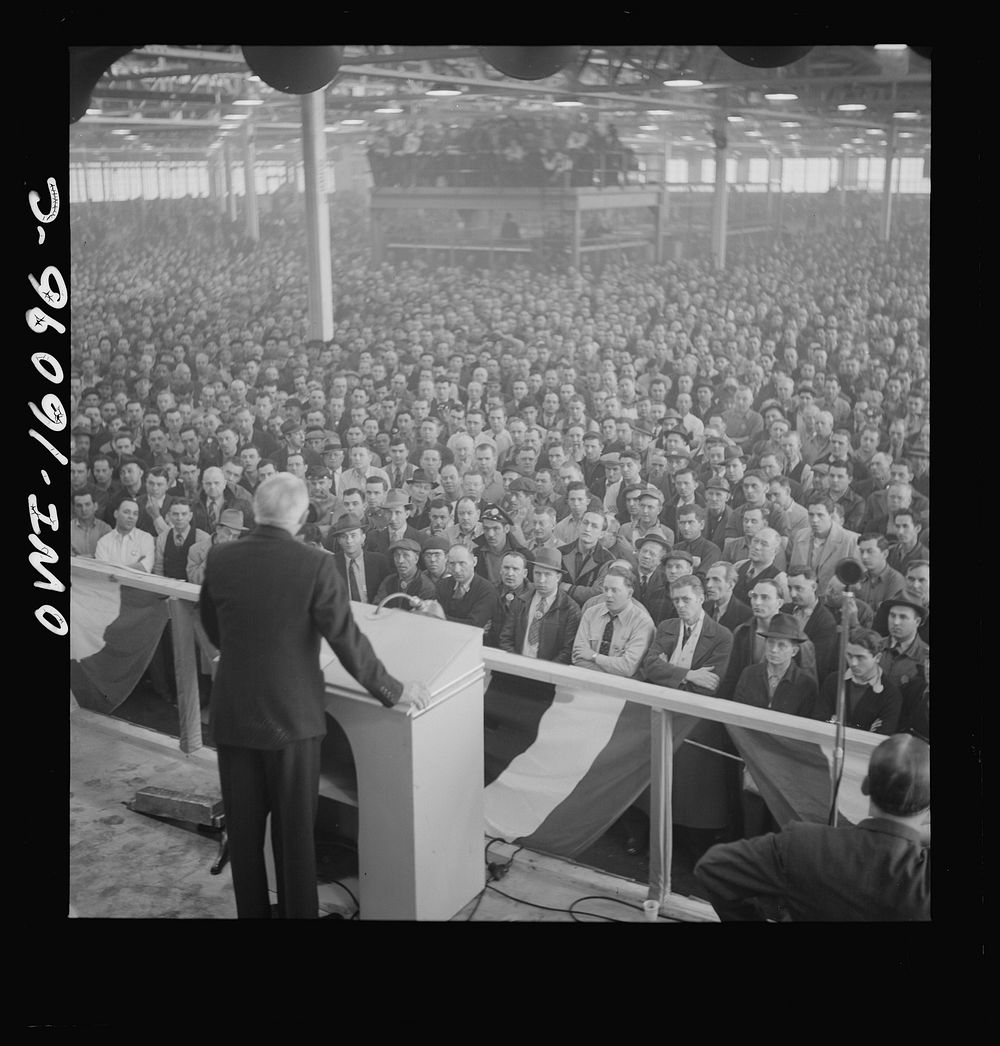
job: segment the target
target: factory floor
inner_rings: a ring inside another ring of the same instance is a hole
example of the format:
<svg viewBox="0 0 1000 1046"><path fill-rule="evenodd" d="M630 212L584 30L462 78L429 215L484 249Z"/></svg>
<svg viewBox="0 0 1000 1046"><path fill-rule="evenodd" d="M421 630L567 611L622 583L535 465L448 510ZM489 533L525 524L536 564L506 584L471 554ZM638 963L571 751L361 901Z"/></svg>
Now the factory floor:
<svg viewBox="0 0 1000 1046"><path fill-rule="evenodd" d="M139 788L154 787L219 799L218 780L210 734L206 731L206 748L186 757L178 748L176 709L155 697L150 687L142 685L111 717L77 708L71 711L69 894L70 915L81 918L233 919L236 913L229 866L214 876L210 870L220 851L217 831L136 812L128 807ZM453 917L459 921L643 921L642 903L647 891L648 857L624 854L624 831L616 825L574 862L520 850L502 879L494 882ZM335 805L322 799L317 831L320 914L349 918L357 912L357 856L350 839L340 831ZM673 871L672 893L658 921L715 921L711 907L693 898L697 891L691 873L692 857L679 845ZM489 849L489 861L502 865L517 848L496 842Z"/></svg>

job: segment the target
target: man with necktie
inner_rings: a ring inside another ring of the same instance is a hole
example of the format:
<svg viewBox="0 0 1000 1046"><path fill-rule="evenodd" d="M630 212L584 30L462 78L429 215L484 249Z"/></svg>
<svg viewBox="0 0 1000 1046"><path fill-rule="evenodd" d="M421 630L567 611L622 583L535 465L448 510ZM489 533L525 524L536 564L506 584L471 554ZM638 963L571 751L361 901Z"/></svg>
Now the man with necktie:
<svg viewBox="0 0 1000 1046"><path fill-rule="evenodd" d="M613 565L605 573L602 584L604 600L583 611L573 648L572 664L616 675L632 677L637 672L655 631L652 619L644 607L632 598L635 586L635 575L632 570Z"/></svg>
<svg viewBox="0 0 1000 1046"><path fill-rule="evenodd" d="M334 554L336 567L347 585L351 601L373 603L375 594L380 584L390 572L388 561L381 554L365 551L366 535L361 517L349 514L342 517L331 527L330 534L338 544Z"/></svg>
<svg viewBox="0 0 1000 1046"><path fill-rule="evenodd" d="M699 576L687 574L670 583L670 592L677 615L661 622L642 664L642 678L653 684L708 696L716 696L720 681L727 669L732 648L732 633L704 612L704 588ZM710 720L700 720L687 737L693 744L683 744L674 753L673 815L675 824L708 833L700 842L703 846L715 841L716 834L727 826L731 813L730 799L734 791L730 762L725 756L695 745L703 745L721 751L729 751L728 737L723 726ZM643 839L640 835L635 841L642 848Z"/></svg>
<svg viewBox="0 0 1000 1046"><path fill-rule="evenodd" d="M571 662L573 644L580 622L581 612L575 601L558 587L564 573L560 555L556 549L540 548L529 554L529 563L534 590L529 600L516 600L502 630L499 643L501 649L524 656L567 664Z"/></svg>

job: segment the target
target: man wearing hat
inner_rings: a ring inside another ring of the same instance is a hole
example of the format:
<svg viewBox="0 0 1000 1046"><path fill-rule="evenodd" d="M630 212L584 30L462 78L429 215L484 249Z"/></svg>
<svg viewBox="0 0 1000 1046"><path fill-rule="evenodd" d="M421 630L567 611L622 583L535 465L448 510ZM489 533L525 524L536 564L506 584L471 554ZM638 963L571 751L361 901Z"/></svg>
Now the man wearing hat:
<svg viewBox="0 0 1000 1046"><path fill-rule="evenodd" d="M878 610L887 610L888 637L884 639L879 661L883 675L898 687L902 695L900 722L910 725L927 683L924 666L929 654L929 646L918 634L918 630L928 613L927 607L905 591L886 600Z"/></svg>
<svg viewBox="0 0 1000 1046"><path fill-rule="evenodd" d="M410 522L416 529L423 530L431 526L430 512L434 485L430 475L425 470L417 468L412 473L404 488L410 499ZM451 510L449 506L448 511L448 521L450 522Z"/></svg>
<svg viewBox="0 0 1000 1046"><path fill-rule="evenodd" d="M497 505L489 503L480 515L479 522L483 532L473 540L477 559L475 571L496 586L501 580L501 565L504 555L510 551L521 551L524 547L514 540L511 534L512 520L509 514Z"/></svg>
<svg viewBox="0 0 1000 1046"><path fill-rule="evenodd" d="M310 500L307 522L319 525L324 536L335 518L338 507L338 500L333 491L333 477L330 469L324 465L314 466L308 468L306 474L306 482Z"/></svg>
<svg viewBox="0 0 1000 1046"><path fill-rule="evenodd" d="M765 631L758 628L757 635L765 640L763 661L746 666L738 679L732 701L805 717L811 716L819 688L814 677L794 661L799 650L808 638L793 615L779 612L771 619Z"/></svg>
<svg viewBox="0 0 1000 1046"><path fill-rule="evenodd" d="M421 547L425 536L408 522L408 512L410 505L410 498L403 490L393 489L388 491L382 507L387 516L387 526L380 530L368 529L367 550L387 555L392 544L406 538L416 542Z"/></svg>
<svg viewBox="0 0 1000 1046"><path fill-rule="evenodd" d="M930 919L930 852L925 827L930 807L929 745L919 738L896 733L874 749L860 790L869 798L868 817L855 826L845 821L836 827L792 821L779 833L718 845L709 850L695 866L694 874L723 921L764 921L765 917L752 898L779 900L792 921L847 922L926 921Z"/></svg>
<svg viewBox="0 0 1000 1046"><path fill-rule="evenodd" d="M623 483L621 461L619 452L609 452L601 455L600 462L604 468L605 476L605 488L603 499L606 511L616 514L619 495L622 491Z"/></svg>
<svg viewBox="0 0 1000 1046"><path fill-rule="evenodd" d="M662 504L662 492L652 484L641 484L637 493L637 519L622 526L618 535L636 552L641 538L651 533L662 534L670 545L674 544L674 531L663 525L660 519Z"/></svg>
<svg viewBox="0 0 1000 1046"><path fill-rule="evenodd" d="M425 535L421 558L424 576L435 584L449 573L446 563L448 550L452 545L443 532L432 535Z"/></svg>
<svg viewBox="0 0 1000 1046"><path fill-rule="evenodd" d="M205 565L209 550L215 545L238 539L248 532L241 512L236 509L223 509L213 535L208 541L201 541L192 545L188 553L186 567L186 578L190 583L199 585L204 581Z"/></svg>
<svg viewBox="0 0 1000 1046"><path fill-rule="evenodd" d="M281 424L281 433L284 443L270 456L279 471L286 471L289 452L302 453L307 468L311 465L319 465L323 464L321 455L312 449L305 446L305 428L300 420L290 419Z"/></svg>
<svg viewBox="0 0 1000 1046"><path fill-rule="evenodd" d="M513 601L500 634L499 645L501 649L524 656L566 664L571 664L573 643L579 626L581 612L575 601L559 588L564 573L561 556L557 549L539 548L528 554L533 588L530 598Z"/></svg>
<svg viewBox="0 0 1000 1046"><path fill-rule="evenodd" d="M365 550L366 535L362 518L349 514L343 516L331 526L325 541L327 548L335 542L334 556L336 568L346 583L350 599L359 602L375 603L374 596L379 586L391 570L385 556Z"/></svg>
<svg viewBox="0 0 1000 1046"><path fill-rule="evenodd" d="M424 600L436 600L436 591L434 583L418 568L420 556L422 550L418 540L406 536L392 541L388 550L396 571L386 576L380 584L373 600L377 605L387 596L394 593L401 593ZM406 610L413 609L406 600L395 600L391 605Z"/></svg>
<svg viewBox="0 0 1000 1046"><path fill-rule="evenodd" d="M652 618L654 625L659 625L672 609L668 584L663 568L664 560L671 550L669 539L657 528L637 538L635 555L637 570L637 579L633 597L642 603Z"/></svg>
<svg viewBox="0 0 1000 1046"><path fill-rule="evenodd" d="M705 481L703 495L705 500L706 516L704 533L708 540L720 548L724 546L733 511L729 506L730 486L724 477L714 477Z"/></svg>

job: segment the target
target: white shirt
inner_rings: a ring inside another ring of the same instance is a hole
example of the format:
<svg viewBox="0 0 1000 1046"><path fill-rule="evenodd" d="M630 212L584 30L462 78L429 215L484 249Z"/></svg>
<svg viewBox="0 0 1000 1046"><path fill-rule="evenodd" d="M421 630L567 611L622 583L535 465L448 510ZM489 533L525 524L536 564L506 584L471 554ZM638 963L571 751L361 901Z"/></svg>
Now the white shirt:
<svg viewBox="0 0 1000 1046"><path fill-rule="evenodd" d="M531 626L540 610L543 599L545 603L545 612L547 613L558 593L543 598L536 590L529 605L527 618L528 626L526 630L524 644L521 652L524 657L538 658L538 643L532 644L529 639L531 632Z"/></svg>
<svg viewBox="0 0 1000 1046"><path fill-rule="evenodd" d="M116 528L99 540L95 550L95 560L152 573L155 559L155 543L152 535L135 527L131 532L123 534Z"/></svg>
<svg viewBox="0 0 1000 1046"><path fill-rule="evenodd" d="M687 669L691 669L695 647L699 639L705 617L705 613L701 613L691 629L690 635L687 642L683 642L683 630L685 626L683 621L679 621L681 628L676 646L670 657L669 662L674 666Z"/></svg>

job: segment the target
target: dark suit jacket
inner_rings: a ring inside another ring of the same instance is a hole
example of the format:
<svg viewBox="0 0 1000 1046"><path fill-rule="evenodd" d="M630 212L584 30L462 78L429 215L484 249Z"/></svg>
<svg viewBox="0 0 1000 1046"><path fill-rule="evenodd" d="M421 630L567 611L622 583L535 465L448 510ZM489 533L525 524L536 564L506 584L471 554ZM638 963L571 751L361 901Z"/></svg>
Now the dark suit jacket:
<svg viewBox="0 0 1000 1046"><path fill-rule="evenodd" d="M540 621L540 626L537 659L567 664L572 664L572 650L582 613L574 600L559 590ZM508 652L520 654L531 622L528 615L531 599L515 600L510 612L507 616L499 640L499 647Z"/></svg>
<svg viewBox="0 0 1000 1046"><path fill-rule="evenodd" d="M712 696L711 691L686 683L685 679L688 669L680 668L669 663L669 658L673 653L682 634L682 623L678 617L661 622L641 666L642 679L655 684ZM708 668L721 677L725 674L732 646L732 632L706 616L694 652L691 669Z"/></svg>
<svg viewBox="0 0 1000 1046"><path fill-rule="evenodd" d="M519 588L513 592L506 591L501 581L492 583L497 595L499 612L494 618L489 629L484 638L484 645L496 648L500 646L500 637L507 620L518 605L530 602L535 590L532 582L524 581Z"/></svg>
<svg viewBox="0 0 1000 1046"><path fill-rule="evenodd" d="M451 576L443 578L436 584L437 599L441 605L448 620L469 625L487 630L493 620L500 612L499 600L494 587L483 577L473 574L468 591L463 598L457 600L453 598L455 579Z"/></svg>
<svg viewBox="0 0 1000 1046"><path fill-rule="evenodd" d="M811 716L819 687L814 678L803 670L793 661L776 688L773 698L768 693L766 674L767 666L765 662L751 665L744 669L737 683L733 697L734 701L789 714L807 717Z"/></svg>
<svg viewBox="0 0 1000 1046"><path fill-rule="evenodd" d="M278 749L296 741L325 735L324 684L319 659L321 637L326 639L347 671L386 707L398 702L403 685L388 673L354 622L343 583L329 554L296 541L286 531L263 525L242 540L214 545L208 555L200 599L200 617L210 640L220 649L220 661L211 696L212 730L216 743L258 749Z"/></svg>
<svg viewBox="0 0 1000 1046"><path fill-rule="evenodd" d="M871 686L867 686L858 694L854 692L850 682L846 683L845 702L845 723L848 727L875 732L882 735L891 735L897 731L902 705L902 695L898 687L883 674L881 693L875 693ZM812 718L826 722L835 715L838 670L829 674L821 683ZM873 731L874 722L881 720L880 725Z"/></svg>
<svg viewBox="0 0 1000 1046"><path fill-rule="evenodd" d="M365 550L363 556L367 599L367 603L375 603L375 596L383 580L393 572L385 556ZM347 594L350 590L347 574L346 557L342 550L338 548L333 555L335 565L344 584Z"/></svg>
<svg viewBox="0 0 1000 1046"><path fill-rule="evenodd" d="M377 530L369 529L366 533L366 551L375 553L385 556L391 562L391 555L389 551L390 539L388 529ZM409 538L417 542L422 548L429 537L422 533L411 525L407 524L404 534L404 538Z"/></svg>
<svg viewBox="0 0 1000 1046"><path fill-rule="evenodd" d="M724 509L722 514L716 525L709 530L711 523L707 520L703 536L721 549L724 547L725 541L730 528L730 524L733 514L733 510L727 505Z"/></svg>
<svg viewBox="0 0 1000 1046"><path fill-rule="evenodd" d="M583 559L579 572L575 571L575 554L578 546L576 541L558 547L569 586L568 593L581 607L589 599L601 592L600 583L614 557L612 553L599 544Z"/></svg>
<svg viewBox="0 0 1000 1046"><path fill-rule="evenodd" d="M143 493L138 498L139 515L137 525L138 528L150 534L154 537L158 536L158 532L151 517L147 511L147 507L149 499L147 494ZM164 496L163 503L161 507L161 513L165 521L170 506L175 499L168 494Z"/></svg>
<svg viewBox="0 0 1000 1046"><path fill-rule="evenodd" d="M373 602L377 603L390 594L401 592L426 600L436 600L436 586L419 569L415 576L408 585L403 586L397 573L393 572L384 578L375 594ZM390 607L409 611L413 609L402 599L391 602Z"/></svg>
<svg viewBox="0 0 1000 1046"><path fill-rule="evenodd" d="M663 570L660 566L651 575L644 594L640 592L638 580L632 596L644 606L657 626L666 619L676 617L676 611L671 598L668 584Z"/></svg>
<svg viewBox="0 0 1000 1046"><path fill-rule="evenodd" d="M733 631L733 647L725 677L721 680L716 696L728 700L733 700L736 686L744 668L752 664L753 642L758 626L756 618L752 616ZM816 654L814 645L809 639L799 645L798 664L816 679Z"/></svg>
<svg viewBox="0 0 1000 1046"><path fill-rule="evenodd" d="M815 648L817 680L822 680L835 669L839 653L839 640L838 623L828 608L819 601L803 628L804 633L812 642ZM782 606L781 612L794 616L794 604L789 603Z"/></svg>
<svg viewBox="0 0 1000 1046"><path fill-rule="evenodd" d="M926 921L930 919L930 849L922 845L918 833L903 824L883 818L867 818L855 826L846 824L836 827L791 821L782 832L714 846L696 863L695 875L723 920L760 920L760 916L743 902L752 897L781 898L793 921Z"/></svg>
<svg viewBox="0 0 1000 1046"><path fill-rule="evenodd" d="M730 630L730 632L734 632L738 626L752 617L752 613L749 606L733 597L731 597L725 612L718 623ZM711 612L712 600L706 600L704 605L707 612Z"/></svg>

